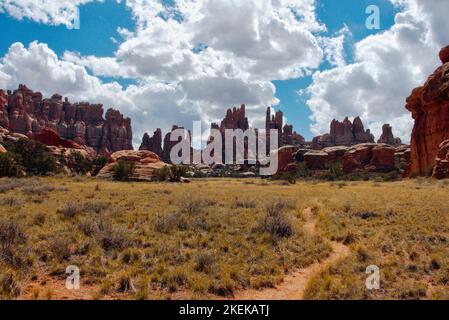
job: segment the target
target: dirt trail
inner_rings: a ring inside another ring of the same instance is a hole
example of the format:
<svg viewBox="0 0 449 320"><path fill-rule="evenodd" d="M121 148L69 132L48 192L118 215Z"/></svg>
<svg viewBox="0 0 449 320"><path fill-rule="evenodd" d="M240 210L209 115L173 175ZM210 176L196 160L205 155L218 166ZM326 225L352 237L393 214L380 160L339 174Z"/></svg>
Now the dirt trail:
<svg viewBox="0 0 449 320"><path fill-rule="evenodd" d="M294 272L286 276L281 284L274 288L259 290L247 290L239 292L235 295L235 300L303 300L305 289L310 279L319 272L327 268L341 259L349 255L350 251L348 247L340 243L326 240L332 248L332 254L326 259L318 263L315 263L306 268ZM304 211L304 213L306 220L304 227L306 231L313 235L316 235L316 219L313 215L312 210L309 208Z"/></svg>

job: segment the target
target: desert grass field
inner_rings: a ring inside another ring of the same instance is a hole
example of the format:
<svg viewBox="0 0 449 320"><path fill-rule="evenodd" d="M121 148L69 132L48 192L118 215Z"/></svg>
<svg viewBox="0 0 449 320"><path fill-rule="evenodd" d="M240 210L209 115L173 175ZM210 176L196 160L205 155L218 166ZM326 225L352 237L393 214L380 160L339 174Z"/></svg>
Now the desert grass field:
<svg viewBox="0 0 449 320"><path fill-rule="evenodd" d="M47 177L49 178L0 179L0 298L7 299L240 299L275 298L282 295L283 290L300 290L298 297L305 299L449 299L449 183L424 179L407 180L395 182L299 182L295 184L259 179L210 179L192 180L189 184L111 182L85 177ZM380 290L368 290L365 285L368 265L378 265L381 275ZM80 290L65 289L66 271L67 266L77 266L81 274Z"/></svg>

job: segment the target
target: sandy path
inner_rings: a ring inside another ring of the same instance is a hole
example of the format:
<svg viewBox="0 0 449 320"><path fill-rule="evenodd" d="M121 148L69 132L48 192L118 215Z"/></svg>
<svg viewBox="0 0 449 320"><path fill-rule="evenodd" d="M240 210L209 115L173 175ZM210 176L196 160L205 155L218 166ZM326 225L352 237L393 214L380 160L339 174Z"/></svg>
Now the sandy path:
<svg viewBox="0 0 449 320"><path fill-rule="evenodd" d="M327 241L333 250L330 256L322 262L313 264L306 268L294 272L286 276L281 284L274 288L259 290L247 290L239 292L235 295L235 300L303 300L305 289L311 277L335 263L339 260L349 255L350 251L348 247L340 243L332 241ZM304 211L306 222L304 226L306 231L313 235L316 234L316 218L314 217L310 208L309 208Z"/></svg>

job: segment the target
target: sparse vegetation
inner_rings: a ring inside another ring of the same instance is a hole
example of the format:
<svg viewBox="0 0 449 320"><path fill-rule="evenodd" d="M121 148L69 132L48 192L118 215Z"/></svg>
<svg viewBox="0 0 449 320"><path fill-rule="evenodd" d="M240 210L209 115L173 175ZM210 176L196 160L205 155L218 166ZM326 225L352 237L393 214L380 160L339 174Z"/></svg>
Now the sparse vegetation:
<svg viewBox="0 0 449 320"><path fill-rule="evenodd" d="M127 181L131 180L132 177L135 169L135 166L133 162L124 159L120 159L114 167L113 170L113 179L116 181Z"/></svg>
<svg viewBox="0 0 449 320"><path fill-rule="evenodd" d="M83 284L91 286L96 299L113 298L144 299L158 297L206 298L231 297L239 291L250 288L259 289L276 286L288 271L309 266L328 257L331 250L325 238L343 243L350 247L351 255L311 278L306 293L306 298L331 299L376 299L391 298L406 299L447 298L449 282L447 241L449 221L446 184L426 179L390 182L314 182L299 182L293 186L286 186L278 181L247 179L194 180L189 184L155 183L118 183L102 181L100 187L96 179L51 177L22 179L4 178L0 180L0 233L2 258L0 262L0 298L15 298L21 295L36 299L58 298L58 291L50 287L55 283L62 283L67 265L80 265ZM365 290L366 268L370 264L379 265L381 272L381 290L369 291ZM311 208L313 216L317 219L316 234L312 235L305 229L304 208ZM44 272L46 282L33 276ZM86 198L86 190L94 196Z"/></svg>

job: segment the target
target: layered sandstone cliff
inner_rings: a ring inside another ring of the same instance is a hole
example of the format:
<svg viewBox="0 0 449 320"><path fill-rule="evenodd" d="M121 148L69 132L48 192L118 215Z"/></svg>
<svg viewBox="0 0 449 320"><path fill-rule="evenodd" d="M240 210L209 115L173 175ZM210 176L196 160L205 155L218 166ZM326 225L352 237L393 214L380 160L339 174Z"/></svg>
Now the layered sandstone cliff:
<svg viewBox="0 0 449 320"><path fill-rule="evenodd" d="M40 133L45 129L50 129L56 132L64 139L70 139L81 145L93 148L98 152L109 153L120 150L133 150L132 139L131 119L125 117L117 110L109 109L103 119L103 106L99 104L90 104L86 102L78 103L70 103L67 98L63 100L61 95L56 94L45 100L40 92L35 92L21 84L18 89L12 92L0 90L0 126L13 132L23 134L31 138Z"/></svg>

